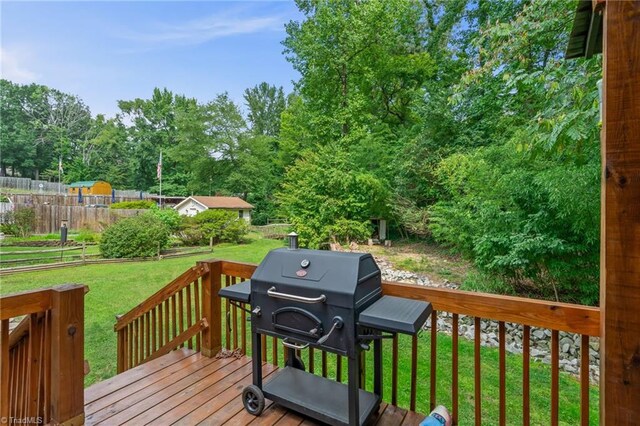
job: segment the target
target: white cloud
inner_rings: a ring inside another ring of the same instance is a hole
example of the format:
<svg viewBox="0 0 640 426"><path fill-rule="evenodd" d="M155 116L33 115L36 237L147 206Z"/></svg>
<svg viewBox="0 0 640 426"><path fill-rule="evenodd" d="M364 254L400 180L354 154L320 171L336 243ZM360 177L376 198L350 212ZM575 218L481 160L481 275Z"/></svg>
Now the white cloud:
<svg viewBox="0 0 640 426"><path fill-rule="evenodd" d="M27 64L32 56L26 49L23 49L0 47L0 76L15 83L23 84L36 82L40 77L37 73L29 69Z"/></svg>
<svg viewBox="0 0 640 426"><path fill-rule="evenodd" d="M269 16L240 17L235 13L226 12L178 24L158 24L153 28L143 31L122 32L118 35L124 38L147 46L154 45L194 45L229 36L262 32L267 31L281 31L286 20L284 16L275 15Z"/></svg>

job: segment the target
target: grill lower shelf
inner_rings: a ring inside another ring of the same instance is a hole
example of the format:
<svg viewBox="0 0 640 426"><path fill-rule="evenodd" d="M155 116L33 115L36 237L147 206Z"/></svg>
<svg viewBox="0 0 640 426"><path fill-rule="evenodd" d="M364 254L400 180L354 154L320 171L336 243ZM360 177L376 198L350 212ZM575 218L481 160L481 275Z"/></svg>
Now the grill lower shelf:
<svg viewBox="0 0 640 426"><path fill-rule="evenodd" d="M348 388L346 384L340 383L290 367L286 367L281 370L268 382L263 385L263 390L265 397L283 406L294 410L313 418L332 425L344 425L349 423L349 405ZM380 400L378 395L359 389L360 424L364 424L369 419L370 415L379 408Z"/></svg>

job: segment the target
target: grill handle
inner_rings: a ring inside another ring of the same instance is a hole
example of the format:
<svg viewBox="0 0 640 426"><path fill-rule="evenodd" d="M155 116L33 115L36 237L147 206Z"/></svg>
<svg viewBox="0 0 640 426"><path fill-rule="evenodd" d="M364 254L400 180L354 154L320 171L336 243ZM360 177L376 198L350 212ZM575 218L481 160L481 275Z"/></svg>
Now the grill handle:
<svg viewBox="0 0 640 426"><path fill-rule="evenodd" d="M282 342L283 345L288 348L298 350L302 350L308 347L309 345L308 343L303 345L299 345L292 343L288 342L288 340L286 337Z"/></svg>
<svg viewBox="0 0 640 426"><path fill-rule="evenodd" d="M277 292L275 286L273 286L267 290L267 294L271 297L277 298L299 302L309 304L322 303L326 301L326 296L323 294L317 297L313 298L306 297L284 293Z"/></svg>

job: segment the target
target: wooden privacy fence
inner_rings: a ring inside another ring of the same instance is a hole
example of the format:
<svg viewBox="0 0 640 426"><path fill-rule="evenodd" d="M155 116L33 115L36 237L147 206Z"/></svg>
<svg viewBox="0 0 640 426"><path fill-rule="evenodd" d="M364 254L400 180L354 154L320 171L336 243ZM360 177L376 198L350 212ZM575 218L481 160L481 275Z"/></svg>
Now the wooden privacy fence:
<svg viewBox="0 0 640 426"><path fill-rule="evenodd" d="M82 203L80 203L77 195L61 194L37 194L11 194L7 195L14 204L24 204L33 206L42 204L66 206L85 206L95 204L112 205L112 195L83 195ZM140 196L115 196L115 202L134 201L140 201ZM147 195L143 199L148 200ZM0 193L3 191L0 188Z"/></svg>
<svg viewBox="0 0 640 426"><path fill-rule="evenodd" d="M23 424L27 423L50 424L83 424L84 417L84 295L88 289L81 285L64 285L55 288L28 292L0 297L0 416L3 423ZM17 327L10 331L10 319L23 317Z"/></svg>
<svg viewBox="0 0 640 426"><path fill-rule="evenodd" d="M532 424L531 411L532 384L529 339L532 327L551 329L551 371L548 392L548 412L543 416L545 423L556 425L560 422L559 331L581 334L579 394L563 397L580 402L580 425L589 425L589 336L599 336L600 312L598 308L520 298L387 282L382 285L384 294L429 301L434 305L434 312L429 321L432 330L427 337L397 336L385 345L386 368L384 398L395 406L407 400L406 408L413 411L420 407L425 412L441 402L449 407L456 422L464 410L464 423L483 424L483 404L497 405L496 424L518 423ZM166 352L169 348L182 346L186 338L202 337L201 351L210 357L221 347L245 354L249 351L250 333L245 306L232 304L227 300L222 301L217 295L218 289L250 278L257 265L223 261L206 261L198 264L199 272L193 268L120 319L116 325L118 336L118 371L123 371L154 357L158 351ZM489 362L481 357L481 319L499 321L498 391L496 398L483 398L483 374ZM442 338L437 332L439 316L446 311L452 314L453 330L457 330L461 316L473 317L474 326L473 351L462 353L458 333L452 333L447 366L439 369L437 356ZM518 324L523 333L522 367L519 373L510 372L509 377L517 373L520 393L507 395L506 323ZM310 348L299 353L309 371L344 381L346 363L343 357ZM263 361L282 366L286 354L277 338L262 336L261 340ZM371 388L372 358L365 354L362 361L361 386ZM461 399L461 375L473 387L472 396ZM191 308L183 302L189 300L188 287L193 297ZM186 315L191 310L196 316L189 323ZM419 359L428 360L428 367L419 364ZM513 411L514 399L518 406L518 413ZM195 328L204 319L206 324Z"/></svg>
<svg viewBox="0 0 640 426"><path fill-rule="evenodd" d="M47 205L27 205L19 204L16 208L26 207L33 208L36 214L36 225L35 234L58 233L63 220L67 222L67 227L74 230L85 229L100 232L107 226L112 224L124 217L130 217L138 215L146 211L137 209L127 210L121 209L99 208L94 208L79 206Z"/></svg>

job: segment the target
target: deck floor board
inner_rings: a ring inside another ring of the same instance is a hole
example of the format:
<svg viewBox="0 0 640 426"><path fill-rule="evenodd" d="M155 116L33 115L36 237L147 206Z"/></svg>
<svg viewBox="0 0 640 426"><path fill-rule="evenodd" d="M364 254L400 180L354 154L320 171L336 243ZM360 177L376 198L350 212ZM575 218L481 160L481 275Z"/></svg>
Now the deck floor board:
<svg viewBox="0 0 640 426"><path fill-rule="evenodd" d="M251 361L248 357L218 359L205 357L191 350L180 349L85 389L85 425L101 424L108 425L133 424L175 425L188 426L192 425L259 426L318 426L317 422L266 400L266 408L260 417L253 417L244 410L240 396L244 386L251 383ZM383 426L417 425L424 416L389 405L383 402L372 424ZM277 367L263 363L263 377L268 381L270 375L277 371Z"/></svg>

